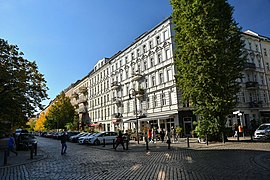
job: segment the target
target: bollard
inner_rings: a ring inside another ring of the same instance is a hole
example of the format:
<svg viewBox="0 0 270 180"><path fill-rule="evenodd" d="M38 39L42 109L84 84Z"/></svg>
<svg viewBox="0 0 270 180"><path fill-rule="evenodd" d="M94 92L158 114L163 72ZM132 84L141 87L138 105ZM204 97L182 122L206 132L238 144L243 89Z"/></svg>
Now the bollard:
<svg viewBox="0 0 270 180"><path fill-rule="evenodd" d="M7 164L8 150L6 148L4 151L4 165L8 165Z"/></svg>
<svg viewBox="0 0 270 180"><path fill-rule="evenodd" d="M208 135L206 133L206 144L208 147Z"/></svg>
<svg viewBox="0 0 270 180"><path fill-rule="evenodd" d="M35 143L34 146L34 151L36 157L37 155L37 143Z"/></svg>
<svg viewBox="0 0 270 180"><path fill-rule="evenodd" d="M146 144L146 150L149 150L148 138L146 136L145 140Z"/></svg>
<svg viewBox="0 0 270 180"><path fill-rule="evenodd" d="M187 137L187 146L189 149L190 146L189 137Z"/></svg>
<svg viewBox="0 0 270 180"><path fill-rule="evenodd" d="M33 145L31 145L30 148L30 159L33 159Z"/></svg>
<svg viewBox="0 0 270 180"><path fill-rule="evenodd" d="M105 137L103 140L103 147L105 147Z"/></svg>
<svg viewBox="0 0 270 180"><path fill-rule="evenodd" d="M113 149L115 149L115 139L113 139Z"/></svg>
<svg viewBox="0 0 270 180"><path fill-rule="evenodd" d="M170 145L171 143L170 136L167 141L168 145L168 149L170 149Z"/></svg>
<svg viewBox="0 0 270 180"><path fill-rule="evenodd" d="M126 143L126 150L128 150L128 148L129 140L127 138Z"/></svg>

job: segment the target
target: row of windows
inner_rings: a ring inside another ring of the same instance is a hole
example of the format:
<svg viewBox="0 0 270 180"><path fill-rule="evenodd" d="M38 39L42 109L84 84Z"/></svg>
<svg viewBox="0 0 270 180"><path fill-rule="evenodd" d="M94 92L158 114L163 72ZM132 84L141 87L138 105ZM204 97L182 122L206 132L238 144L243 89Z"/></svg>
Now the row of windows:
<svg viewBox="0 0 270 180"><path fill-rule="evenodd" d="M153 47L158 45L169 38L169 34L168 30L164 30L166 31L163 31L162 36L160 34L156 36L155 37L153 41L153 39L148 41L148 43L146 43L136 49L136 57L138 57L143 54L142 53L142 52L145 53L148 51L150 51ZM113 63L111 67L112 71L114 71L114 65L116 70L117 68L118 70L118 66L120 67L124 65L124 64L128 64L129 60L131 60L131 61L135 59L135 52L131 52L130 54L130 58L127 56L125 56L124 60L120 59L119 62L115 62L115 66ZM98 82L103 78L107 76L109 76L109 67L98 74L94 77L90 79L90 84L92 84ZM167 60L169 57L169 50L166 50ZM162 59L161 55L159 53L158 58L158 59ZM162 39L163 36L163 41ZM122 62L125 61L124 63Z"/></svg>
<svg viewBox="0 0 270 180"><path fill-rule="evenodd" d="M130 100L128 101L123 103L123 104L119 109L116 105L112 106L111 113L110 111L110 107L99 109L92 112L92 117L95 119L99 118L108 117L115 113L130 113L135 111L135 104L134 100ZM171 98L171 93L169 92L165 92L167 93L155 94L146 98L145 105L146 106L145 109L149 109L173 104L172 103ZM139 109L138 107L138 112L142 112L143 106L143 101L139 101L138 103ZM131 105L132 103L132 107Z"/></svg>
<svg viewBox="0 0 270 180"><path fill-rule="evenodd" d="M157 85L165 83L173 80L173 76L172 71L169 67L169 69L164 69L157 72L155 72L150 75L145 76L142 85L141 83L141 87L144 87L145 89L153 87ZM90 96L94 96L94 95L106 92L110 87L110 85L109 80L108 80L101 83L93 88L90 89ZM116 84L123 81L124 80L122 76L120 75L113 78L112 77L112 82L116 82ZM122 88L126 90L125 92L125 96L126 95L128 95L130 89L135 87L134 83L131 88L130 86L131 85L126 84L125 87ZM124 95L123 93L119 94L119 96L120 96Z"/></svg>

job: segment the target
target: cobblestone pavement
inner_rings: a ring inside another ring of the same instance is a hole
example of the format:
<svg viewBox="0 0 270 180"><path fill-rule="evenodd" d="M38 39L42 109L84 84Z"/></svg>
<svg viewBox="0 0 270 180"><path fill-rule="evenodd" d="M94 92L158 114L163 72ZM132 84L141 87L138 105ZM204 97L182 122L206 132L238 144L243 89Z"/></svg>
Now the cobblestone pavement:
<svg viewBox="0 0 270 180"><path fill-rule="evenodd" d="M0 175L1 179L27 179L31 180L50 179L54 180L63 179L123 179L127 180L132 179L156 179L160 180L175 179L270 179L270 143L256 142L258 143L236 142L231 142L224 144L218 143L206 145L197 143L191 143L190 148L186 148L187 144L183 142L172 144L170 150L165 143L149 144L149 151L146 151L145 145L142 143L138 145L134 142L130 144L129 150L125 151L120 145L117 150L112 149L112 145L100 146L88 146L68 143L68 148L67 155L62 156L60 153L61 146L59 141L51 139L39 138L39 149L47 153L45 156L38 161L34 161L30 163L22 164L15 166L0 167Z"/></svg>

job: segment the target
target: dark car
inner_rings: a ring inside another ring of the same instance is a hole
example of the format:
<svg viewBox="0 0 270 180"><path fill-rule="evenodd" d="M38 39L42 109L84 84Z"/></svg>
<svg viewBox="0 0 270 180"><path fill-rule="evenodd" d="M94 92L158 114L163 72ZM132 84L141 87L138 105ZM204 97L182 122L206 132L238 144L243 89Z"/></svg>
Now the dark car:
<svg viewBox="0 0 270 180"><path fill-rule="evenodd" d="M37 145L37 140L33 134L27 133L21 133L17 136L16 137L16 149L19 150L27 150L33 145Z"/></svg>

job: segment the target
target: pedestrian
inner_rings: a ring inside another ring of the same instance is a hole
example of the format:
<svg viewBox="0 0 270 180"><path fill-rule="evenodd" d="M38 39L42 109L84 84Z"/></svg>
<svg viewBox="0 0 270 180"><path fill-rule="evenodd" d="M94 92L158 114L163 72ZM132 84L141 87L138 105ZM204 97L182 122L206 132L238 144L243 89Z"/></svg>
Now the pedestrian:
<svg viewBox="0 0 270 180"><path fill-rule="evenodd" d="M124 150L125 150L124 143L123 135L121 130L119 130L119 133L116 140L116 146L114 147L115 151L119 144L121 144L122 145Z"/></svg>
<svg viewBox="0 0 270 180"><path fill-rule="evenodd" d="M65 131L60 138L61 140L62 147L61 151L61 155L62 155L66 154L67 144L66 145L67 139L67 135Z"/></svg>
<svg viewBox="0 0 270 180"><path fill-rule="evenodd" d="M148 138L149 142L152 142L152 130L150 128L148 131Z"/></svg>
<svg viewBox="0 0 270 180"><path fill-rule="evenodd" d="M163 129L161 129L160 134L161 140L163 144L164 141L165 133Z"/></svg>
<svg viewBox="0 0 270 180"><path fill-rule="evenodd" d="M234 137L238 137L238 128L237 124L234 124Z"/></svg>
<svg viewBox="0 0 270 180"><path fill-rule="evenodd" d="M8 145L8 152L13 152L17 157L18 154L15 150L15 140L13 136L12 135L11 133L9 138Z"/></svg>

